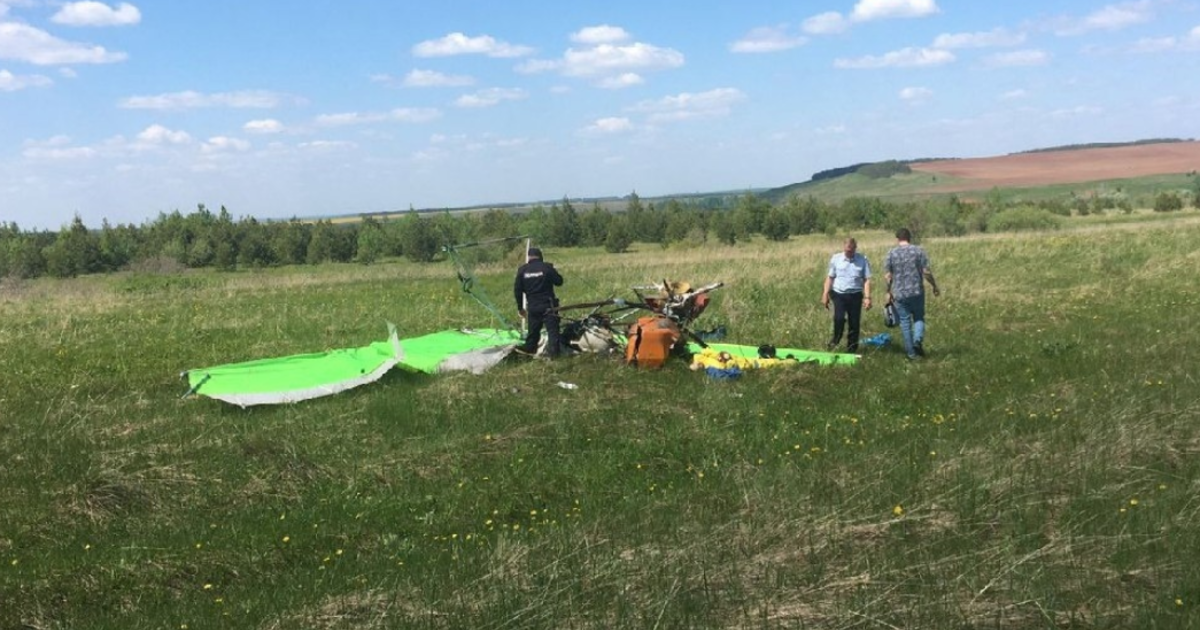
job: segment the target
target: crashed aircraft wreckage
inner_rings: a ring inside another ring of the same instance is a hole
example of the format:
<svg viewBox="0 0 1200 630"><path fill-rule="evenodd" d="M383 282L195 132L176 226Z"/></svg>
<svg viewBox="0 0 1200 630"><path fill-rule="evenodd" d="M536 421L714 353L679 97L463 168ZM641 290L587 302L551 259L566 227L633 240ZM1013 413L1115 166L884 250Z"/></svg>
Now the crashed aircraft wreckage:
<svg viewBox="0 0 1200 630"><path fill-rule="evenodd" d="M493 305L456 255L458 246L444 248L459 269L458 274L463 290L486 307L500 322L500 328L447 330L401 340L390 323L388 339L361 347L243 362L184 371L190 389L183 396L201 395L241 406L290 403L336 394L377 380L397 365L407 371L431 374L462 370L479 374L504 360L523 340L523 334ZM849 365L858 362L858 355L785 348L717 343L724 329L695 332L691 326L710 304L711 292L723 286L721 281L693 288L689 283L665 281L632 289L636 299L613 299L558 307L563 319L561 339L565 353L606 353L623 356L625 363L641 368L662 368L673 356L690 361L693 370L703 369L714 378L732 378L744 370L802 363ZM569 312L587 310L584 316L567 318Z"/></svg>

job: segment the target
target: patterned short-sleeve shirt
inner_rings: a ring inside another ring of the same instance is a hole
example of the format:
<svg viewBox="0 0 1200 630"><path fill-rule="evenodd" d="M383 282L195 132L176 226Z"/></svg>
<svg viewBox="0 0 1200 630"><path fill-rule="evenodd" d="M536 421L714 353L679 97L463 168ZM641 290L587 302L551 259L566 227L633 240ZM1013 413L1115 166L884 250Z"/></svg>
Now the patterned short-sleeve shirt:
<svg viewBox="0 0 1200 630"><path fill-rule="evenodd" d="M925 271L931 269L928 256L924 249L919 246L909 244L898 246L889 251L885 260L885 270L892 274L891 292L894 299L899 300L923 294L924 290L923 276Z"/></svg>

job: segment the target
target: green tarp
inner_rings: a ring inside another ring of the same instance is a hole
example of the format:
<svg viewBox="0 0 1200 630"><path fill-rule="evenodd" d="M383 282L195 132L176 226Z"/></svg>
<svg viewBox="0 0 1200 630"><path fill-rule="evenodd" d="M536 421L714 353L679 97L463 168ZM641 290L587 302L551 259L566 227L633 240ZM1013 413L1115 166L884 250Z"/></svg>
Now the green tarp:
<svg viewBox="0 0 1200 630"><path fill-rule="evenodd" d="M839 353L816 351L790 348L777 348L775 357L781 359L794 359L801 362L814 362L824 365L853 365L858 362L859 356L855 354ZM708 343L707 347L717 352L727 352L732 356L750 359L759 359L758 346L751 346L721 343ZM694 354L699 353L702 349L701 345L693 342L688 344L687 349Z"/></svg>
<svg viewBox="0 0 1200 630"><path fill-rule="evenodd" d="M242 406L289 403L335 394L377 380L396 365L415 372L432 373L455 370L481 372L502 360L519 341L518 333L491 329L477 330L450 330L402 340L398 339L394 327L390 327L389 339L361 347L251 361L186 371L190 392Z"/></svg>

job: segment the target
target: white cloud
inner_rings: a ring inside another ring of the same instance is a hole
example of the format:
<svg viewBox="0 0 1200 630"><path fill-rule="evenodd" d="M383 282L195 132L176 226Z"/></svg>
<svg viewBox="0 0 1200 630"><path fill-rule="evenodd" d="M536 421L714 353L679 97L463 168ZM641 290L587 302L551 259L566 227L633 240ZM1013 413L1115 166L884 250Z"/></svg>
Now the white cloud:
<svg viewBox="0 0 1200 630"><path fill-rule="evenodd" d="M528 95L525 90L516 88L489 88L475 93L461 96L453 102L456 106L466 108L481 108L494 106L504 101L525 99Z"/></svg>
<svg viewBox="0 0 1200 630"><path fill-rule="evenodd" d="M70 2L61 7L50 19L55 23L72 26L120 26L138 24L141 19L141 14L137 7L128 3L121 3L115 8L108 6L102 2L90 1Z"/></svg>
<svg viewBox="0 0 1200 630"><path fill-rule="evenodd" d="M1028 92L1023 89L1014 89L1001 94L1001 98L1007 100L1012 100L1025 98L1029 96Z"/></svg>
<svg viewBox="0 0 1200 630"><path fill-rule="evenodd" d="M44 31L21 23L5 22L0 24L0 59L12 59L40 65L83 64L103 64L124 61L127 57L126 53L111 52L100 46L66 41L55 37Z"/></svg>
<svg viewBox="0 0 1200 630"><path fill-rule="evenodd" d="M51 79L42 75L15 75L7 70L0 70L0 92L13 92L24 89L34 87L44 87L54 84Z"/></svg>
<svg viewBox="0 0 1200 630"><path fill-rule="evenodd" d="M986 65L993 67L1011 67L1044 65L1049 62L1050 58L1049 54L1043 51L1034 49L1027 49L1003 53L999 53L989 56L984 60Z"/></svg>
<svg viewBox="0 0 1200 630"><path fill-rule="evenodd" d="M45 160L76 160L94 157L99 154L97 150L90 147L70 146L70 138L63 135L56 135L44 141L25 141L22 156L30 159Z"/></svg>
<svg viewBox="0 0 1200 630"><path fill-rule="evenodd" d="M143 145L155 146L170 145L179 145L191 142L191 137L187 132L181 131L173 131L161 125L155 124L145 129L137 135L137 140Z"/></svg>
<svg viewBox="0 0 1200 630"><path fill-rule="evenodd" d="M644 101L630 108L630 111L648 114L650 122L673 122L701 118L708 118L728 115L732 110L733 105L746 99L745 94L736 88L719 88L699 93L683 93L653 101Z"/></svg>
<svg viewBox="0 0 1200 630"><path fill-rule="evenodd" d="M867 56L851 59L839 58L834 61L834 67L844 69L867 69L897 67L926 67L942 65L956 61L955 54L943 49L920 48L906 48L886 53L880 56Z"/></svg>
<svg viewBox="0 0 1200 630"><path fill-rule="evenodd" d="M605 24L605 25L586 27L570 35L570 40L574 42L586 45L596 45L608 43L614 43L626 41L632 36L622 28Z"/></svg>
<svg viewBox="0 0 1200 630"><path fill-rule="evenodd" d="M399 108L386 112L352 112L322 115L318 116L315 121L320 126L342 126L390 122L419 123L428 122L438 118L442 115L437 109L427 108Z"/></svg>
<svg viewBox="0 0 1200 630"><path fill-rule="evenodd" d="M148 96L133 96L121 100L118 106L128 109L174 110L218 107L237 108L256 108L263 109L279 107L287 97L269 91L252 90L235 92L206 94L194 91L187 91Z"/></svg>
<svg viewBox="0 0 1200 630"><path fill-rule="evenodd" d="M932 90L924 87L906 87L901 89L898 95L900 99L913 102L926 100L932 96L933 94Z"/></svg>
<svg viewBox="0 0 1200 630"><path fill-rule="evenodd" d="M629 132L633 130L634 126L628 117L607 117L596 120L581 131L588 135L605 135Z"/></svg>
<svg viewBox="0 0 1200 630"><path fill-rule="evenodd" d="M762 27L751 30L746 36L730 45L730 51L737 53L762 53L775 52L792 49L802 45L807 42L807 38L802 36L789 34L786 26L778 26L774 27Z"/></svg>
<svg viewBox="0 0 1200 630"><path fill-rule="evenodd" d="M532 53L533 49L527 46L515 45L499 41L488 35L469 37L460 32L453 32L439 39L423 41L415 45L412 50L415 57L438 57L471 54L482 54L490 57L507 58L524 56Z"/></svg>
<svg viewBox="0 0 1200 630"><path fill-rule="evenodd" d="M1172 36L1167 36L1158 38L1144 38L1140 39L1131 46L1130 51L1136 53L1153 53L1174 50L1179 44L1178 40Z"/></svg>
<svg viewBox="0 0 1200 630"><path fill-rule="evenodd" d="M818 135L839 135L847 132L847 127L842 124L835 124L821 127L814 129L814 133Z"/></svg>
<svg viewBox="0 0 1200 630"><path fill-rule="evenodd" d="M251 148L251 144L246 140L224 136L215 136L204 142L201 147L201 151L206 154L230 152L243 152L247 151Z"/></svg>
<svg viewBox="0 0 1200 630"><path fill-rule="evenodd" d="M684 64L684 55L678 51L640 42L617 45L606 43L584 48L568 48L561 59L549 60L531 60L519 65L516 70L523 73L558 72L565 76L597 81L603 87L621 87L625 81L634 80L634 74L641 81L641 73L677 68Z"/></svg>
<svg viewBox="0 0 1200 630"><path fill-rule="evenodd" d="M476 82L473 77L462 75L448 75L436 71L415 69L405 76L401 84L405 87L459 87L472 85Z"/></svg>
<svg viewBox="0 0 1200 630"><path fill-rule="evenodd" d="M922 17L938 13L939 9L935 0L859 0L852 11L850 17L851 21L862 22L882 19Z"/></svg>
<svg viewBox="0 0 1200 630"><path fill-rule="evenodd" d="M621 89L643 84L645 81L639 74L631 72L628 72L605 78L599 81L598 86L607 89Z"/></svg>
<svg viewBox="0 0 1200 630"><path fill-rule="evenodd" d="M603 75L626 70L661 70L674 68L684 65L684 55L672 49L660 48L646 43L634 43L629 45L619 46L604 44L588 49L580 50L570 49L565 54L563 72L569 76L586 77Z"/></svg>
<svg viewBox="0 0 1200 630"><path fill-rule="evenodd" d="M1107 5L1081 19L1066 19L1055 32L1060 35L1077 35L1098 30L1116 31L1135 24L1147 22L1153 18L1153 3L1149 0L1139 0Z"/></svg>
<svg viewBox="0 0 1200 630"><path fill-rule="evenodd" d="M1077 107L1059 109L1050 112L1049 115L1054 118L1070 118L1088 115L1096 115L1103 112L1102 108L1095 106L1086 106L1082 105Z"/></svg>
<svg viewBox="0 0 1200 630"><path fill-rule="evenodd" d="M812 34L831 34L843 32L849 27L849 21L841 14L837 12L826 12L807 18L802 25L802 30L807 33Z"/></svg>
<svg viewBox="0 0 1200 630"><path fill-rule="evenodd" d="M264 134L274 134L284 132L284 125L276 119L260 119L249 121L243 125L243 130L249 133Z"/></svg>
<svg viewBox="0 0 1200 630"><path fill-rule="evenodd" d="M1007 47L1019 45L1025 41L1026 37L1024 33L1012 33L1002 28L997 28L990 31L965 33L947 34L938 35L933 42L933 47L949 49L969 48Z"/></svg>

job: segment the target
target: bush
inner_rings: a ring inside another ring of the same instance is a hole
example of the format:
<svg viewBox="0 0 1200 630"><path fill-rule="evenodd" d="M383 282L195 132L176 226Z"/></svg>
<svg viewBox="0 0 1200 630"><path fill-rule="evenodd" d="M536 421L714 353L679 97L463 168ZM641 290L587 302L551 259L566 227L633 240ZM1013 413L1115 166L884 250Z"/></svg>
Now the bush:
<svg viewBox="0 0 1200 630"><path fill-rule="evenodd" d="M1153 208L1155 212L1169 212L1178 211L1183 209L1183 202L1181 198L1173 192L1160 192L1155 198L1154 206Z"/></svg>
<svg viewBox="0 0 1200 630"><path fill-rule="evenodd" d="M987 224L988 232L1011 231L1027 231L1056 229L1060 227L1062 219L1046 210L1032 207L1019 207L1000 211L989 218Z"/></svg>

